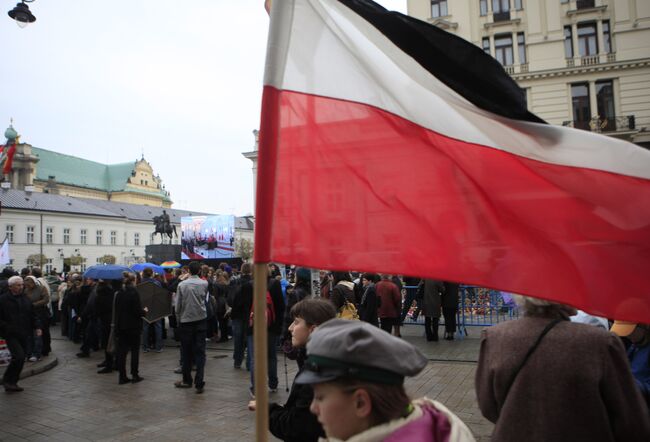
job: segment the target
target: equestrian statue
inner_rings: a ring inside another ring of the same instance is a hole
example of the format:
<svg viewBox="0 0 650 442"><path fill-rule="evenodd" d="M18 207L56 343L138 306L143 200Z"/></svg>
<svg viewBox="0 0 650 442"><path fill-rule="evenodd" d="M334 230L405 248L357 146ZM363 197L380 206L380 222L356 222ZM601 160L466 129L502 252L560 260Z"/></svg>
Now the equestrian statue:
<svg viewBox="0 0 650 442"><path fill-rule="evenodd" d="M168 235L171 244L172 237L172 233L177 239L178 237L175 225L171 224L169 216L164 209L162 215L153 217L153 223L155 226L155 230L152 234L152 239L156 234L160 233L161 237L161 244L164 243L164 234Z"/></svg>

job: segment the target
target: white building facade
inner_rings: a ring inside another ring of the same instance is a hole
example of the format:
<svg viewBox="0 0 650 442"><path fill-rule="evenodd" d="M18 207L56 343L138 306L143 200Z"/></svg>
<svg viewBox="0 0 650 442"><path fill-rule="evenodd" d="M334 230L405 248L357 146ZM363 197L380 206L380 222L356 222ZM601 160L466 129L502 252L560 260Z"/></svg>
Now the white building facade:
<svg viewBox="0 0 650 442"><path fill-rule="evenodd" d="M408 0L408 14L431 23L470 41L497 59L525 91L529 110L552 124L571 126L625 139L650 149L650 34L650 0Z"/></svg>

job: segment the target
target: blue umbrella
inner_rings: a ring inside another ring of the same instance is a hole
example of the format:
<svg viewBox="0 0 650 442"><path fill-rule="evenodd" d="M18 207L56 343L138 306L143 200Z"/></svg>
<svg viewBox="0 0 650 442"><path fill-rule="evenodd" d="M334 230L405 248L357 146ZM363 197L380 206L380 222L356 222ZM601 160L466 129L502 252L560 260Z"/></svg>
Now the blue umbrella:
<svg viewBox="0 0 650 442"><path fill-rule="evenodd" d="M114 265L96 265L90 267L84 272L83 277L93 279L116 280L122 279L122 273L126 271L126 272L133 273L133 271L126 266Z"/></svg>
<svg viewBox="0 0 650 442"><path fill-rule="evenodd" d="M144 270L146 268L151 268L155 273L162 274L164 273L164 268L158 265L151 263L139 263L132 265L131 268L133 271L140 272Z"/></svg>

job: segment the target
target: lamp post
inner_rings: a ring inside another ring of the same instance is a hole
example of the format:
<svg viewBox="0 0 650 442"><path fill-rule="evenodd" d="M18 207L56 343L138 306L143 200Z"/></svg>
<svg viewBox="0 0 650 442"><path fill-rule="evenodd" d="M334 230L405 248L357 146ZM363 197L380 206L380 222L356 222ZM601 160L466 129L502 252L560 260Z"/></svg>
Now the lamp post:
<svg viewBox="0 0 650 442"><path fill-rule="evenodd" d="M36 21L36 17L31 13L27 4L32 2L35 0L23 0L15 6L12 10L8 12L10 18L14 19L19 27L23 28L27 26L27 25Z"/></svg>

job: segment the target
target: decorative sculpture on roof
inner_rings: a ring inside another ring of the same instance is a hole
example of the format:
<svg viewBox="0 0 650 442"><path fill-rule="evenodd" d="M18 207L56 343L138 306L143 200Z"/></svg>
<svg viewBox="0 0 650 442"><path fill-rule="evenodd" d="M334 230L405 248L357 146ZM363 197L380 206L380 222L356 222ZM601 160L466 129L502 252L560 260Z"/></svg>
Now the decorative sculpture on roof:
<svg viewBox="0 0 650 442"><path fill-rule="evenodd" d="M170 218L165 209L161 215L153 217L153 223L155 226L155 230L152 236L154 236L160 232L161 238L161 243L164 242L164 235L167 234L171 243L172 233L177 239L178 237L175 225L171 224Z"/></svg>

